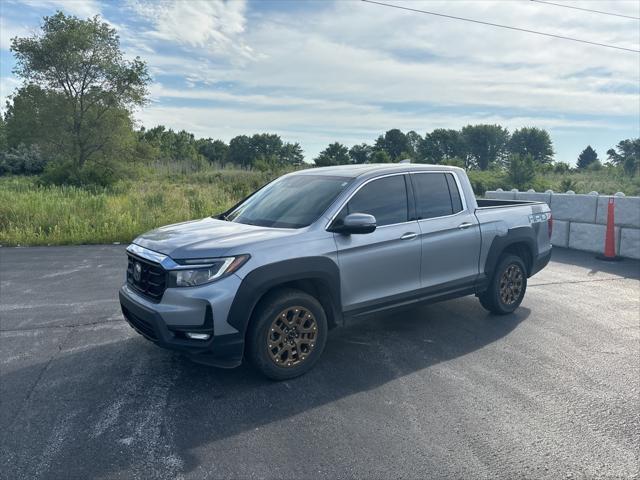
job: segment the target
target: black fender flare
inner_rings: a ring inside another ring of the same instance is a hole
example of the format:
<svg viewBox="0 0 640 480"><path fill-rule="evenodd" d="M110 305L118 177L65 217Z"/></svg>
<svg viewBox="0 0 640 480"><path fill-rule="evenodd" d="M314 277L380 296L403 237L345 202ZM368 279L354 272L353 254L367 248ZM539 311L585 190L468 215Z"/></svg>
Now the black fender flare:
<svg viewBox="0 0 640 480"><path fill-rule="evenodd" d="M319 281L327 291L332 311L326 313L338 322L342 315L342 310L339 269L336 263L329 258L318 256L286 260L264 265L255 269L244 277L236 294L230 309L228 323L238 330L244 336L252 314L260 299L270 290L281 285L301 280Z"/></svg>
<svg viewBox="0 0 640 480"><path fill-rule="evenodd" d="M484 268L484 273L487 280L491 278L501 255L508 247L517 243L524 243L528 248L531 254L530 263L528 266L530 276L533 264L536 260L538 255L537 240L537 233L535 229L530 226L525 226L509 229L506 235L502 236L496 236L493 240L488 252Z"/></svg>

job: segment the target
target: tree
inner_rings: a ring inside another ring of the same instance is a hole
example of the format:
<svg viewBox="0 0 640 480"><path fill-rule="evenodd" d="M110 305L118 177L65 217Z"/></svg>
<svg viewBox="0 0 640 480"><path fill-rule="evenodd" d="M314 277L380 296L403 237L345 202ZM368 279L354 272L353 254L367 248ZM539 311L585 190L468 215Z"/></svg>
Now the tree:
<svg viewBox="0 0 640 480"><path fill-rule="evenodd" d="M124 60L117 33L109 24L100 21L98 16L85 20L59 12L44 18L41 32L28 37L14 37L11 42L11 50L17 59L14 73L23 79L25 84L37 87L45 93L39 97L43 101L55 100L60 108L54 125L47 118L45 128L59 129L64 135L56 140L64 157L71 160L74 168L82 168L90 159L113 157L115 152L120 153L131 139L132 130L131 109L145 103L149 79L146 64L137 57L131 61Z"/></svg>
<svg viewBox="0 0 640 480"><path fill-rule="evenodd" d="M282 148L279 156L281 163L285 165L298 166L303 164L304 160L304 156L303 151L299 143L285 143Z"/></svg>
<svg viewBox="0 0 640 480"><path fill-rule="evenodd" d="M377 164L382 163L392 163L392 159L388 153L384 150L374 150L371 157L371 163Z"/></svg>
<svg viewBox="0 0 640 480"><path fill-rule="evenodd" d="M597 153L589 144L580 154L577 160L577 167L580 169L584 169L590 166L596 162L599 162Z"/></svg>
<svg viewBox="0 0 640 480"><path fill-rule="evenodd" d="M621 165L626 173L632 175L636 175L640 174L640 138L636 138L634 139L628 139L620 141L616 146L615 149L609 149L607 152L609 162L615 165Z"/></svg>
<svg viewBox="0 0 640 480"><path fill-rule="evenodd" d="M552 163L554 152L552 142L549 134L546 130L533 127L523 127L523 128L515 130L511 136L508 147L511 154L516 154L522 156L531 155L534 161L540 163Z"/></svg>
<svg viewBox="0 0 640 480"><path fill-rule="evenodd" d="M415 131L411 130L412 131L407 132L406 136L408 144L408 153L411 159L415 161L419 155L420 148L424 140L422 136Z"/></svg>
<svg viewBox="0 0 640 480"><path fill-rule="evenodd" d="M283 143L279 135L263 133L261 134L254 134L251 138L250 146L251 148L251 163L258 158L279 157L283 146Z"/></svg>
<svg viewBox="0 0 640 480"><path fill-rule="evenodd" d="M359 164L369 163L371 159L373 152L373 147L365 143L360 144L352 146L349 150L349 155L352 163Z"/></svg>
<svg viewBox="0 0 640 480"><path fill-rule="evenodd" d="M379 136L375 144L375 148L378 150L383 150L387 152L393 161L398 160L402 153L410 152L410 145L406 135L398 129L392 129L387 131L384 135Z"/></svg>
<svg viewBox="0 0 640 480"><path fill-rule="evenodd" d="M221 140L214 140L210 138L198 139L196 142L198 153L208 160L211 164L216 164L223 166L227 161L229 146Z"/></svg>
<svg viewBox="0 0 640 480"><path fill-rule="evenodd" d="M518 154L513 154L508 158L507 169L508 179L514 188L525 189L531 186L536 174L534 160L533 156L529 154L522 156Z"/></svg>
<svg viewBox="0 0 640 480"><path fill-rule="evenodd" d="M318 155L314 160L315 164L318 166L326 166L341 165L350 163L349 151L347 147L337 142L331 144Z"/></svg>
<svg viewBox="0 0 640 480"><path fill-rule="evenodd" d="M509 139L509 134L508 130L498 125L493 125L481 124L479 125L469 125L464 127L461 132L466 148L468 158L472 165L482 170L487 170L490 166L502 164L507 152L507 146Z"/></svg>
<svg viewBox="0 0 640 480"><path fill-rule="evenodd" d="M426 133L424 140L419 147L418 156L421 162L439 164L449 160L465 157L465 148L464 141L461 134L458 130L450 129L435 129L430 133Z"/></svg>
<svg viewBox="0 0 640 480"><path fill-rule="evenodd" d="M233 138L229 143L228 159L230 163L239 166L247 167L250 166L253 159L252 143L250 138L244 134Z"/></svg>

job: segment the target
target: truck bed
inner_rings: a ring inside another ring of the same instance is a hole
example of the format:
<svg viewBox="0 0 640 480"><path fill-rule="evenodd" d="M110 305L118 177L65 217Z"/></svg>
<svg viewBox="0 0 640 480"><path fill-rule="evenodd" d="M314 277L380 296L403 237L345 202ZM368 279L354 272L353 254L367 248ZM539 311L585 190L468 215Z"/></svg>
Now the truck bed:
<svg viewBox="0 0 640 480"><path fill-rule="evenodd" d="M540 204L545 202L534 201L518 200L488 199L477 199L478 209L484 209L504 207L512 207L528 205Z"/></svg>

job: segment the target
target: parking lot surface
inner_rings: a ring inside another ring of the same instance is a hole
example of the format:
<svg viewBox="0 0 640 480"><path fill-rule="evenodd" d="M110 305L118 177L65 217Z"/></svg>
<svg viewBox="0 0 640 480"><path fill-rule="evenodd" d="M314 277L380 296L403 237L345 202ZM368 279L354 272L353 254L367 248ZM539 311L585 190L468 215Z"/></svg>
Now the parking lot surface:
<svg viewBox="0 0 640 480"><path fill-rule="evenodd" d="M521 309L505 318L488 315L474 296L357 320L332 331L323 357L313 371L298 379L274 384L245 365L229 371L197 365L173 352L162 350L135 333L122 319L116 297L126 264L122 245L42 248L0 249L0 478L450 478L637 478L640 474L640 263L628 260L618 263L599 262L590 254L556 249L550 266L532 279Z"/></svg>

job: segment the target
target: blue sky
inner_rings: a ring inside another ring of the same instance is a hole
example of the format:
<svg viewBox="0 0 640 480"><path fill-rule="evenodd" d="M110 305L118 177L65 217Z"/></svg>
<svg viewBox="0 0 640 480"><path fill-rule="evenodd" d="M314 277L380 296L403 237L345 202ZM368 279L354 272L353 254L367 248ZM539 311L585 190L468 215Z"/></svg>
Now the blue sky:
<svg viewBox="0 0 640 480"><path fill-rule="evenodd" d="M500 123L511 130L524 126L540 126L551 131L558 160L573 163L586 144L591 144L604 160L606 150L622 139L640 135L640 55L632 53L429 16L353 1L214 1L182 0L173 2L52 0L0 1L0 97L5 98L20 84L11 72L14 63L9 48L9 38L35 32L43 16L59 10L82 17L99 14L118 30L126 56L139 56L147 61L153 78L150 104L134 113L139 124L149 127L160 124L227 141L235 135L268 132L278 133L287 141L300 141L308 161L331 141L347 143L373 142L378 135L391 127L423 133L438 128L459 128L470 123ZM638 21L563 8L521 0L483 1L389 1L405 6L559 34L640 50L640 25ZM571 1L572 5L640 17L640 1Z"/></svg>

